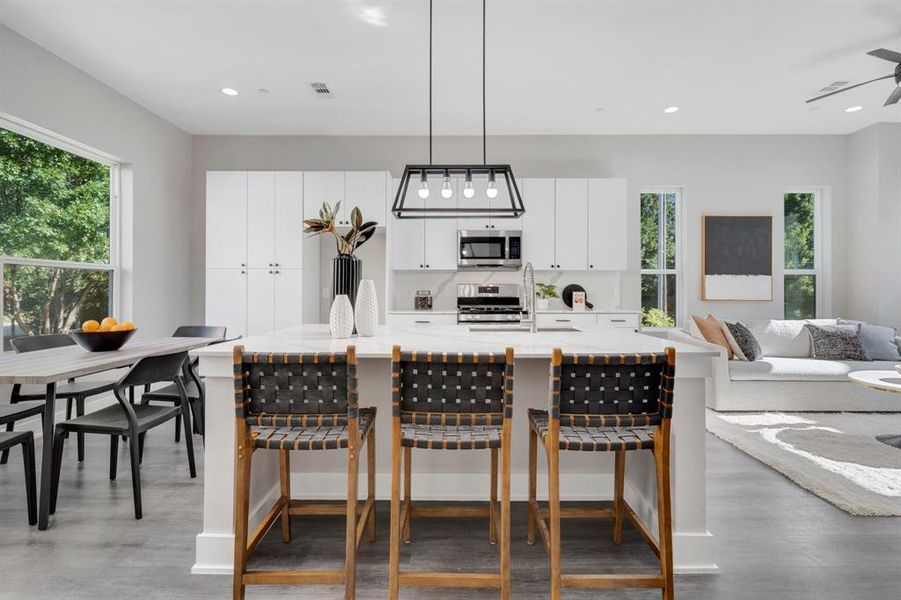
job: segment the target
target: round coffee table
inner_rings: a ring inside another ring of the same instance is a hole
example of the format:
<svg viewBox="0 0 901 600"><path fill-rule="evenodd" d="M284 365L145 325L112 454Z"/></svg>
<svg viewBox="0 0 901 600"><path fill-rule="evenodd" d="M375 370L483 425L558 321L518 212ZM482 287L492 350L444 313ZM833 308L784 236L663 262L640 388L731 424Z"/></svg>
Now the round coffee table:
<svg viewBox="0 0 901 600"><path fill-rule="evenodd" d="M901 374L896 371L888 370L867 370L863 371L856 371L849 373L848 377L854 382L873 389L901 394ZM877 440L891 446L901 449L901 434L889 434L885 435L876 436Z"/></svg>

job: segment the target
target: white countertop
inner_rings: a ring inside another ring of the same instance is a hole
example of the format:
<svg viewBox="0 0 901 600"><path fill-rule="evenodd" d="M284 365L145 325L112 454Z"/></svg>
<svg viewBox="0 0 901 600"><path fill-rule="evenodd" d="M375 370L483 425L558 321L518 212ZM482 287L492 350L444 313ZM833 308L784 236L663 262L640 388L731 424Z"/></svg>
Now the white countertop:
<svg viewBox="0 0 901 600"><path fill-rule="evenodd" d="M583 354L620 353L631 354L663 351L667 346L673 346L679 354L702 357L719 355L716 351L634 332L628 329L609 329L589 328L578 331L529 333L525 332L470 332L468 328L456 326L420 328L380 326L373 337L355 337L344 339L332 339L327 325L303 325L230 342L205 347L192 352L193 356L210 357L231 357L233 344L243 344L248 351L273 352L341 352L350 344L356 345L358 358L390 358L393 345L398 344L408 350L459 352L502 352L506 346L512 347L518 358L550 358L553 349L559 347L566 352Z"/></svg>
<svg viewBox="0 0 901 600"><path fill-rule="evenodd" d="M535 311L539 314L640 314L640 310L626 309L587 309L583 311L577 311L564 307L557 308L539 309ZM456 315L458 310L389 310L388 314L421 315L435 314L444 315Z"/></svg>

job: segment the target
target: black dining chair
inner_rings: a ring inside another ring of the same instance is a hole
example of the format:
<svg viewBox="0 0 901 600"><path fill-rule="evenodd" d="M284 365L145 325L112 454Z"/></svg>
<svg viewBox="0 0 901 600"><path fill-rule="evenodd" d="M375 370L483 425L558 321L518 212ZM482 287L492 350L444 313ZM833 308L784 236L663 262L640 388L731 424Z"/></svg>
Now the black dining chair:
<svg viewBox="0 0 901 600"><path fill-rule="evenodd" d="M181 415L184 425L190 477L196 478L195 461L192 438L190 434L191 420L187 397L180 377L183 365L188 358L186 351L164 355L145 357L136 362L115 385L113 391L117 403L97 411L57 424L54 436L53 486L51 495L50 512L55 512L58 492L62 458L66 434L70 432L109 435L111 444L110 479L115 479L118 455L118 443L120 435L128 440L130 457L135 516L136 520L142 518L140 467L145 432ZM171 406L154 406L144 401L138 404L132 404L127 397L126 389L164 381L174 383L179 394L179 402Z"/></svg>
<svg viewBox="0 0 901 600"><path fill-rule="evenodd" d="M192 415L195 433L204 435L204 411L205 391L203 383L197 372L198 359L186 361L183 368L182 379ZM226 327L222 326L189 325L178 327L171 337L198 337L213 338L224 341L226 334ZM155 390L145 387L145 391L142 397L142 401L154 402L177 403L179 399L178 388L173 384L168 384L163 387ZM177 415L175 427L175 441L179 443L181 432L181 418Z"/></svg>
<svg viewBox="0 0 901 600"><path fill-rule="evenodd" d="M32 431L0 432L0 448L5 452L18 445L22 445L26 485L26 490L28 517L29 525L35 525L37 520L36 480L35 467L34 435Z"/></svg>
<svg viewBox="0 0 901 600"><path fill-rule="evenodd" d="M36 492L34 438L32 431L26 431L18 432L9 431L0 433L0 449L6 452L17 445L22 445L25 474L29 524L32 525L36 524ZM44 401L23 401L16 404L0 405L0 425L13 423L37 415L43 415Z"/></svg>
<svg viewBox="0 0 901 600"><path fill-rule="evenodd" d="M72 417L73 402L75 406L75 413L78 417L84 414L85 398L109 392L114 388L115 380L104 381L96 380L79 380L71 379L67 382L58 384L55 397L67 400L66 415L67 420ZM74 345L75 341L65 334L44 334L46 335L27 336L11 339L10 343L16 353L25 353ZM24 401L43 400L45 393L22 393L22 384L14 384L10 398L10 404L16 404ZM78 434L78 461L84 461L84 441L83 434ZM8 459L8 450L4 450L0 456L0 464L5 464ZM7 422L6 431L13 431L13 422Z"/></svg>

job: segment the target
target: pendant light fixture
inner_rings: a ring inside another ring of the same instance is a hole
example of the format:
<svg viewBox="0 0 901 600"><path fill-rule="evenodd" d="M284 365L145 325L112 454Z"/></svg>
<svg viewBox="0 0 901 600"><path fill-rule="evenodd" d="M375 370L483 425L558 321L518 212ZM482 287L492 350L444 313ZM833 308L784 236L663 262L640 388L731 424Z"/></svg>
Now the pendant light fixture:
<svg viewBox="0 0 901 600"><path fill-rule="evenodd" d="M487 164L486 107L485 95L486 83L485 55L486 39L486 0L482 0L482 84L483 164L434 164L432 160L433 135L432 126L432 40L433 6L430 0L429 5L429 164L409 164L405 167L392 208L392 213L398 219L465 218L520 218L525 211L520 192L509 164ZM455 195L450 176L461 176L465 179L462 195L464 200L481 200L481 205L468 206L459 197L455 207L448 206L448 201ZM474 177L485 182L485 199L476 199L476 189L472 182ZM422 202L406 203L408 189L418 180L417 196ZM436 186L440 180L440 196L445 202L431 196L429 178L434 178ZM503 201L497 201L501 187L506 190L507 196Z"/></svg>

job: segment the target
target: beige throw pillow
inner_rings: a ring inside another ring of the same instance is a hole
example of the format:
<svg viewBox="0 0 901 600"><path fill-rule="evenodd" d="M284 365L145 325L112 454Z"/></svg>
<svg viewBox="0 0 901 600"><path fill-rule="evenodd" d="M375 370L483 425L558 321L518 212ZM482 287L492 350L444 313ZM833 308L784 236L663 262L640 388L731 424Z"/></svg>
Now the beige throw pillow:
<svg viewBox="0 0 901 600"><path fill-rule="evenodd" d="M723 331L723 325L712 314L708 314L706 318L692 315L692 320L694 321L704 338L707 342L721 346L726 350L726 355L729 360L733 359L734 353Z"/></svg>

